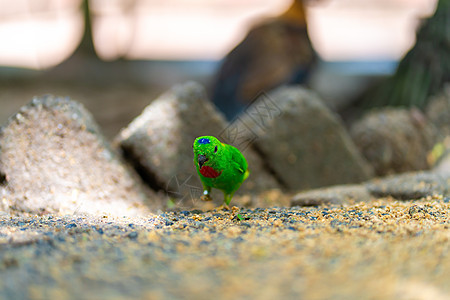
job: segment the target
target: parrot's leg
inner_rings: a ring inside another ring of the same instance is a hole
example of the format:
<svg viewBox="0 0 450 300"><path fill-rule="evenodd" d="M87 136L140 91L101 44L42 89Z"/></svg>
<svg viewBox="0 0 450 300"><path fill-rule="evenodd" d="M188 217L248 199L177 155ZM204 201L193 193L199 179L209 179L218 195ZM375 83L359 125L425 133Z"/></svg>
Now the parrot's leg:
<svg viewBox="0 0 450 300"><path fill-rule="evenodd" d="M203 188L204 189L203 194L200 199L203 201L212 201L212 198L210 197L211 187L204 185Z"/></svg>
<svg viewBox="0 0 450 300"><path fill-rule="evenodd" d="M231 200L233 194L227 194L225 191L224 194L224 203L216 209L220 210L224 210L223 209L227 210L231 209L229 207L229 204Z"/></svg>
<svg viewBox="0 0 450 300"><path fill-rule="evenodd" d="M224 193L224 201L228 207L228 205L229 205L233 196L233 193L229 194Z"/></svg>

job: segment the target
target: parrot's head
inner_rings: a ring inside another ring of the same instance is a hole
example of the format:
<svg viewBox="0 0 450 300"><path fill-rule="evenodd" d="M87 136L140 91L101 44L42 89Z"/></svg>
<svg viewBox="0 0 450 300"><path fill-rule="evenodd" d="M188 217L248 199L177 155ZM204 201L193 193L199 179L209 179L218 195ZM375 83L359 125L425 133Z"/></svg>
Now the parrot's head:
<svg viewBox="0 0 450 300"><path fill-rule="evenodd" d="M193 144L194 160L201 174L206 177L213 178L217 177L221 174L221 170L217 169L219 160L220 161L224 145L216 138L212 136L203 136L196 138Z"/></svg>

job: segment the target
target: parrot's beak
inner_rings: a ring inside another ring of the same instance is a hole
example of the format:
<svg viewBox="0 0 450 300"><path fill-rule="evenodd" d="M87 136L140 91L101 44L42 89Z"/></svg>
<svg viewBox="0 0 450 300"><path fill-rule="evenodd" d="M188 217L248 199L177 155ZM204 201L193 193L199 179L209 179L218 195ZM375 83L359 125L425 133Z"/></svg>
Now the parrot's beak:
<svg viewBox="0 0 450 300"><path fill-rule="evenodd" d="M203 164L208 160L206 156L204 155L198 155L198 163L200 168L202 168Z"/></svg>

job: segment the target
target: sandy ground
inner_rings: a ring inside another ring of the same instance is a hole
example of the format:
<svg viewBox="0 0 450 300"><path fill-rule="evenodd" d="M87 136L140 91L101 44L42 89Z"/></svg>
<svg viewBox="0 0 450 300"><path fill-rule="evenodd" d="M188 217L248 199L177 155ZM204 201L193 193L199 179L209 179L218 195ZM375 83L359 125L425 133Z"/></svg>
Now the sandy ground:
<svg viewBox="0 0 450 300"><path fill-rule="evenodd" d="M0 298L7 299L220 299L450 299L450 198L435 197L417 201L395 201L391 199L379 199L374 202L334 206L278 208L240 208L241 221L237 216L239 208L169 212L145 218L115 218L108 216L22 216L0 215Z"/></svg>

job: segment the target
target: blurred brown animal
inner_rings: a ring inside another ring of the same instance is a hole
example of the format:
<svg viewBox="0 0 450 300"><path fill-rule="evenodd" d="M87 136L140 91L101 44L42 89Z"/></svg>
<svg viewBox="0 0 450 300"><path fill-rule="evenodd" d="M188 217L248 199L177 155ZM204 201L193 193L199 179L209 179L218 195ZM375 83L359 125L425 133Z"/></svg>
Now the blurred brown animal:
<svg viewBox="0 0 450 300"><path fill-rule="evenodd" d="M252 28L247 35L225 58L217 74L213 90L213 100L215 105L221 109L229 120L233 119L240 112L260 93L284 84L301 83L305 82L317 58L309 38L307 30L307 18L303 1L295 0L286 12L275 18L266 20Z"/></svg>

